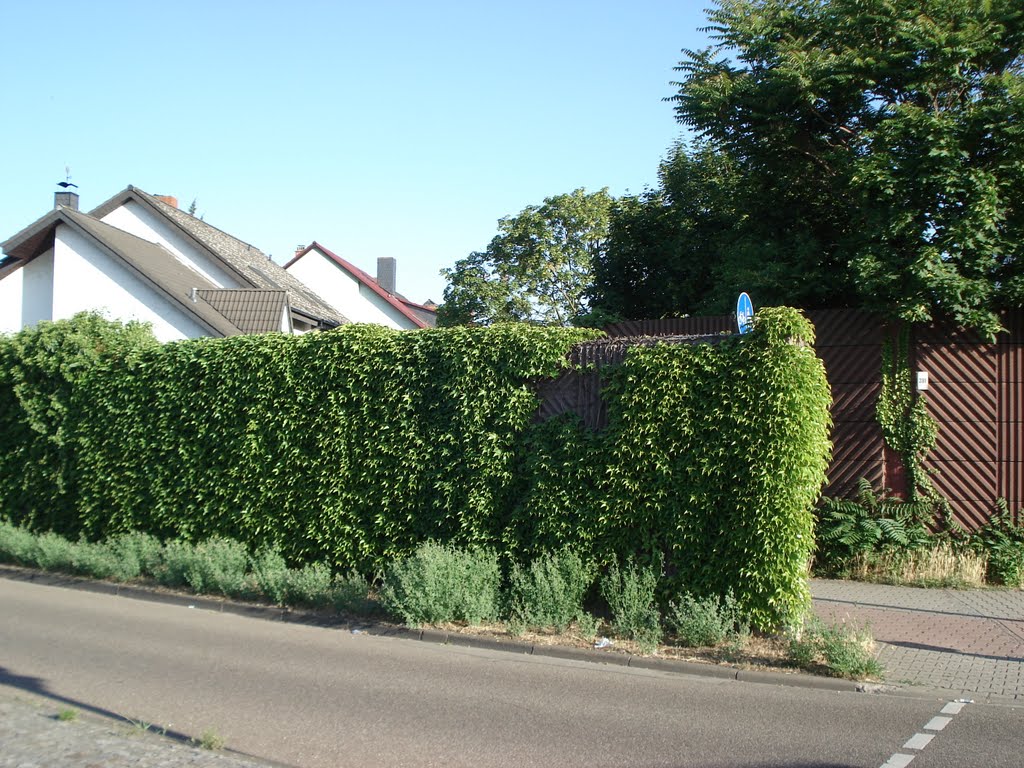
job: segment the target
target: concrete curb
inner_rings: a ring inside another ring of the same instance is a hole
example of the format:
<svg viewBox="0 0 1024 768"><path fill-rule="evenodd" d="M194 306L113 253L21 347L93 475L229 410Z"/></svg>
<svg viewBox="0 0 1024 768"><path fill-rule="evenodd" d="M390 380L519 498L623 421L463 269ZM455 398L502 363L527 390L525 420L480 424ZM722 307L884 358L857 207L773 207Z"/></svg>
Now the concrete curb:
<svg viewBox="0 0 1024 768"><path fill-rule="evenodd" d="M673 659L636 655L609 650L535 644L515 640L449 632L432 628L414 629L373 621L350 619L336 615L171 592L143 586L118 584L0 564L0 578L85 591L272 621L283 621L329 628L348 629L355 633L487 650L494 650L543 657L745 682L848 692L863 692L927 696L931 691L903 690L903 686L871 684L798 672L781 672L745 669Z"/></svg>

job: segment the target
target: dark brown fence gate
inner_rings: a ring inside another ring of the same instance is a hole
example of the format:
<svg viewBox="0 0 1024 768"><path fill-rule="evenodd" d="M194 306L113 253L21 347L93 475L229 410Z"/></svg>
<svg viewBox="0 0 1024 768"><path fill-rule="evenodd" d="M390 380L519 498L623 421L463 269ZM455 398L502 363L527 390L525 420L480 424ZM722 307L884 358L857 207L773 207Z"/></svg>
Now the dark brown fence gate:
<svg viewBox="0 0 1024 768"><path fill-rule="evenodd" d="M939 427L936 447L925 461L935 486L950 503L956 520L971 530L988 520L997 498L1005 498L1015 513L1024 501L1024 430L1022 426L1024 363L1024 312L1007 313L1002 321L1007 330L992 344L972 333L942 325L914 326L911 331L911 368L928 373L927 403ZM849 496L862 476L875 487L906 491L900 459L885 447L874 410L881 385L882 341L896 331L877 316L859 310L820 310L807 313L816 328L816 351L824 363L832 390L833 452L826 495ZM630 344L651 342L636 337L694 337L733 332L735 326L732 316L640 321L616 324L605 329L611 339L576 353L586 358L576 362L607 364L621 360ZM568 410L577 411L591 429L601 429L605 419L598 373L592 372L581 376L569 375L541 386L543 418Z"/></svg>

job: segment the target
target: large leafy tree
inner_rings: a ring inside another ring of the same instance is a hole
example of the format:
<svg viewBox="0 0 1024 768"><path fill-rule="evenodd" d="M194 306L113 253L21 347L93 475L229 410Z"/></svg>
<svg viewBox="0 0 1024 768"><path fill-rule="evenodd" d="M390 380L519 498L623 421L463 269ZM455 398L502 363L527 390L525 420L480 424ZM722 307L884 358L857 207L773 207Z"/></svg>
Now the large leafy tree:
<svg viewBox="0 0 1024 768"><path fill-rule="evenodd" d="M785 302L807 307L857 305L877 307L914 321L944 315L991 334L999 328L997 311L1024 300L1024 57L1024 5L1011 0L720 0L709 15L713 46L703 51L686 51L675 101L677 119L696 134L696 144L683 151L689 161L733 168L733 186L710 182L729 191L706 228L673 193L673 169L692 180L694 168L676 162L663 177L664 199L640 201L669 206L668 218L691 226L690 235L703 243L702 249L683 248L677 258L706 260L708 248L715 253L708 288L700 300L675 311L722 307L723 297L745 288L759 295L760 303ZM613 236L608 273L598 264L598 302L615 311L615 296L601 289L617 279L613 271L622 241ZM678 273L678 282L688 280L693 268ZM731 213L731 225L723 229L720 221Z"/></svg>
<svg viewBox="0 0 1024 768"><path fill-rule="evenodd" d="M565 325L579 321L588 311L587 290L591 283L594 260L602 256L606 246L612 198L605 189L592 193L578 189L571 193L546 198L541 205L527 207L517 215L503 218L498 223L499 234L494 237L485 251L472 253L441 273L449 281L437 316L440 325L481 325L513 321Z"/></svg>

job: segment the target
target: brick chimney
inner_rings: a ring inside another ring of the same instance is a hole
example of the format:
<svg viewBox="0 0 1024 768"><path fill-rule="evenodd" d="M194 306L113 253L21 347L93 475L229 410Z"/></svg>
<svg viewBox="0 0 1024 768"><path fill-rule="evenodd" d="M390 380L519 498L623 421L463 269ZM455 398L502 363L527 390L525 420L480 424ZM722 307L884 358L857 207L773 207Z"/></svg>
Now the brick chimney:
<svg viewBox="0 0 1024 768"><path fill-rule="evenodd" d="M379 286L388 293L393 295L397 293L396 288L396 259L393 257L379 257L377 261L377 276L376 280Z"/></svg>
<svg viewBox="0 0 1024 768"><path fill-rule="evenodd" d="M79 195L75 192L68 190L55 191L54 202L54 208L61 207L67 208L75 210L79 210Z"/></svg>
<svg viewBox="0 0 1024 768"><path fill-rule="evenodd" d="M168 195L154 195L155 198L174 208L178 209L178 201L176 197Z"/></svg>

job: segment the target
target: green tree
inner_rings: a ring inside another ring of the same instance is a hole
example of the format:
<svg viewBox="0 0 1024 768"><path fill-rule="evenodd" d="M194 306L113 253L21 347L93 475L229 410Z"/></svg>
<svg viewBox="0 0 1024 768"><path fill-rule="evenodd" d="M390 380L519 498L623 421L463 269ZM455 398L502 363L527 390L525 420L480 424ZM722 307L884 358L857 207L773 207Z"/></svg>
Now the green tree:
<svg viewBox="0 0 1024 768"><path fill-rule="evenodd" d="M721 305L721 296L745 288L762 304L782 302L808 307L856 305L877 308L916 322L943 315L991 334L999 329L998 309L1023 303L1024 279L1021 269L1024 241L1024 56L1024 5L1009 0L719 0L709 16L713 46L701 51L686 51L675 101L677 119L697 135L696 149L686 150L689 159L706 162L709 152L735 168L737 183L717 213L735 213L728 229L698 227L691 234L717 252L705 304ZM687 222L685 209L673 215ZM674 181L663 178L663 192ZM743 277L747 283L726 285Z"/></svg>
<svg viewBox="0 0 1024 768"><path fill-rule="evenodd" d="M733 284L751 285L737 276L723 274L722 252L732 252L737 214L735 199L740 187L734 164L728 157L704 147L690 150L681 143L661 165L659 189L619 198L612 211L608 246L604 255L594 263L593 305L613 318L628 319L725 312L725 290L734 295Z"/></svg>
<svg viewBox="0 0 1024 768"><path fill-rule="evenodd" d="M579 321L588 311L587 290L591 283L594 260L602 256L606 246L612 198L605 189L592 193L579 188L571 193L546 198L541 205L527 207L517 215L500 219L498 232L485 251L472 253L441 273L448 281L438 316L439 325L484 325L511 321L566 325Z"/></svg>

